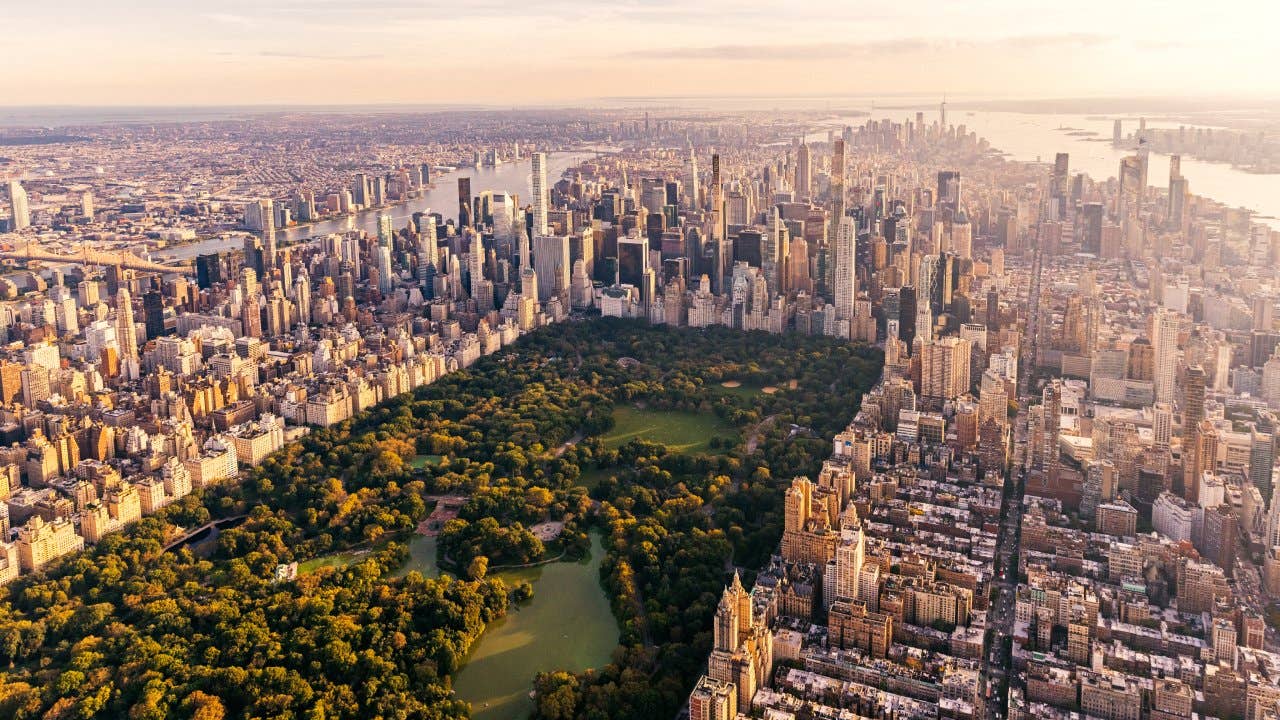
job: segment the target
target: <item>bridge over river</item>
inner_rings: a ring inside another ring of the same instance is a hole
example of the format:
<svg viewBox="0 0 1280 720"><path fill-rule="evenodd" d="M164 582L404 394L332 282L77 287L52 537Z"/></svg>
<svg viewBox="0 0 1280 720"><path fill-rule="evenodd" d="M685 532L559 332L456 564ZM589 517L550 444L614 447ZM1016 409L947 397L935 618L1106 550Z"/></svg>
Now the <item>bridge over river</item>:
<svg viewBox="0 0 1280 720"><path fill-rule="evenodd" d="M195 270L188 264L166 265L145 260L129 252L114 252L94 250L86 246L82 251L72 254L60 254L35 246L30 241L23 248L4 249L0 248L0 257L20 260L95 266L115 266L140 271L162 273L174 273L193 275Z"/></svg>

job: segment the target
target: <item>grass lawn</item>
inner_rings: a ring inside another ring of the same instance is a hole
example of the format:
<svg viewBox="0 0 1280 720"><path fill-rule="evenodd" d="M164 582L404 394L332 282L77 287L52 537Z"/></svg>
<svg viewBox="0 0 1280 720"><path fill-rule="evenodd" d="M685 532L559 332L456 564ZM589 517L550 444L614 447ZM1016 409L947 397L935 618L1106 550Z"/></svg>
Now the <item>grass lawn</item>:
<svg viewBox="0 0 1280 720"><path fill-rule="evenodd" d="M577 482L577 485L593 490L601 482L611 476L617 474L617 469L602 469L590 467L582 470Z"/></svg>
<svg viewBox="0 0 1280 720"><path fill-rule="evenodd" d="M417 570L427 577L439 577L439 569L436 562L437 538L414 533L410 537L384 538L378 542L376 549L380 550L393 540L408 545L409 557L403 566L393 573L393 577L402 577L411 570ZM344 551L320 556L299 563L298 571L300 575L311 573L324 568L341 568L358 562L370 556L371 552L367 550Z"/></svg>
<svg viewBox="0 0 1280 720"><path fill-rule="evenodd" d="M615 426L601 438L607 448L616 448L636 438L665 445L673 451L685 453L700 453L708 451L708 441L715 436L736 436L736 430L711 413L696 413L673 411L641 409L629 405L616 408L613 415Z"/></svg>
<svg viewBox="0 0 1280 720"><path fill-rule="evenodd" d="M298 563L298 574L307 574L323 568L340 568L351 564L368 555L368 553L343 552L334 554L320 556Z"/></svg>
<svg viewBox="0 0 1280 720"><path fill-rule="evenodd" d="M437 455L417 455L409 464L412 469L419 470L423 469L429 466L435 466L440 465L443 460L443 456Z"/></svg>

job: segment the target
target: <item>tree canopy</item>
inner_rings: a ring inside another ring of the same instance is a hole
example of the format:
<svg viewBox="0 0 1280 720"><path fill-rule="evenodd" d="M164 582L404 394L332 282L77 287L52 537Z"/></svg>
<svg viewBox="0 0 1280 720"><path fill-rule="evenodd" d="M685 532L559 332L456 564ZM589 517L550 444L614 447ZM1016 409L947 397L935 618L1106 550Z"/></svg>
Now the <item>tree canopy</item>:
<svg viewBox="0 0 1280 720"><path fill-rule="evenodd" d="M781 482L798 473L813 473L879 373L879 352L818 337L654 327L631 321L599 319L547 327L459 372L287 446L254 469L242 483L205 489L39 574L23 576L0 593L0 717L259 718L465 718L467 705L453 698L449 679L487 623L530 594L528 585L508 589L492 568L584 552L593 526L607 534L602 580L623 632L612 663L591 673L548 673L535 679L540 717L643 718L672 716L706 661L714 603L732 565L757 567L775 546L781 531ZM613 408L627 402L649 408L715 413L738 432L717 438L709 454L685 455L640 439L608 449L598 437L611 428ZM444 524L438 548L452 575L392 577L408 555L404 540L444 494L467 496L456 519ZM357 563L275 582L276 565L359 547L371 550ZM185 528L241 514L244 522L222 530L206 552L162 549ZM547 547L528 528L551 519L565 523L561 536ZM732 379L753 387L775 385L784 392L728 394L719 383ZM586 472L605 477L588 493L581 480ZM417 455L440 455L440 461L414 467Z"/></svg>

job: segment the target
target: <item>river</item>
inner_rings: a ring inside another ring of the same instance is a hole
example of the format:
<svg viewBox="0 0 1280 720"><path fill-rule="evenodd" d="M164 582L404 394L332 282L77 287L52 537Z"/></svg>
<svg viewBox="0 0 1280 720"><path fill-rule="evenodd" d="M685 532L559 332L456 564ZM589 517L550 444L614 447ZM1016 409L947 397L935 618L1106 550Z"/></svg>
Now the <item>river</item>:
<svg viewBox="0 0 1280 720"><path fill-rule="evenodd" d="M489 190L518 194L522 202L527 202L531 195L531 159L525 158L517 162L504 163L495 167L464 168L436 177L434 187L405 203L381 209L366 210L336 219L277 230L277 243L282 246L315 237L357 229L373 234L377 233L377 216L383 213L389 214L396 229L407 225L414 213L430 210L441 213L446 219L456 219L458 205L457 182L459 178L471 177L471 189L473 196ZM155 253L186 260L197 255L243 249L242 241L217 238L211 238L197 242L166 248ZM595 150L550 153L548 159L548 183L553 184L559 180L565 170L595 155Z"/></svg>

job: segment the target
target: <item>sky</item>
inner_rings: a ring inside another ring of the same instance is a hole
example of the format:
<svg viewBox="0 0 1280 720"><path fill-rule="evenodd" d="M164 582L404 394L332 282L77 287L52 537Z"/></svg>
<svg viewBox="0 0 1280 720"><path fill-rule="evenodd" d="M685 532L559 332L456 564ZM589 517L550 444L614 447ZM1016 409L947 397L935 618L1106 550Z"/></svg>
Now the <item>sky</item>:
<svg viewBox="0 0 1280 720"><path fill-rule="evenodd" d="M1045 98L1133 96L1280 96L1275 33L1280 24L1280 3L1269 0L1143 1L1107 0L785 0L617 0L610 2L555 0L212 0L7 0L0 53L0 105L478 104L496 106L573 104L587 99L641 96L743 96L939 94Z"/></svg>

